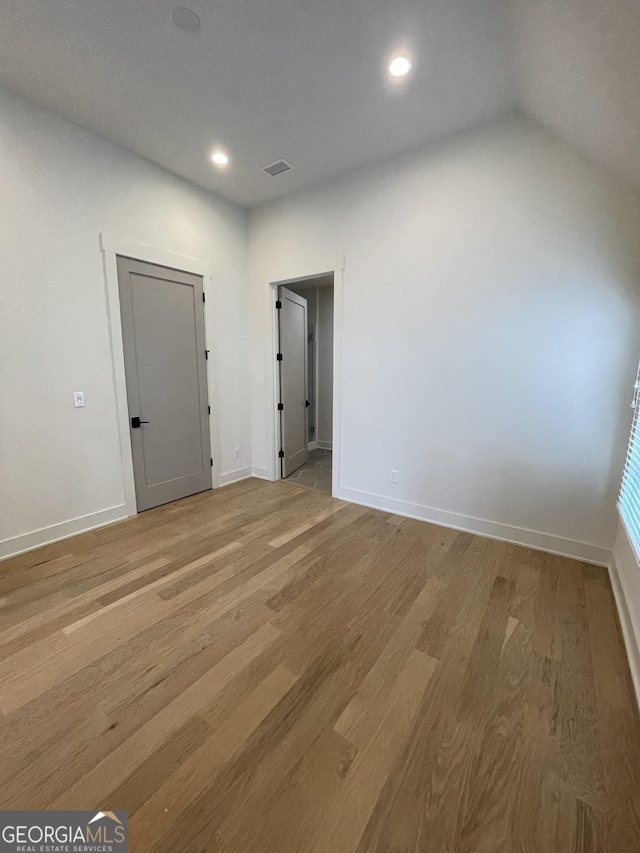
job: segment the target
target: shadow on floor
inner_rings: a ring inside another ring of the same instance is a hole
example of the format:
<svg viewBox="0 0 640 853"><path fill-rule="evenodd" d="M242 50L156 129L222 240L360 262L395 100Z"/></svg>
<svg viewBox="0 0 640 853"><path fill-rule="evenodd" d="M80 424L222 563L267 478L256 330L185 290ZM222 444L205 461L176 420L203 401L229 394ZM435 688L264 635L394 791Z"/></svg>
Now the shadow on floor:
<svg viewBox="0 0 640 853"><path fill-rule="evenodd" d="M309 452L309 461L299 468L286 478L285 482L291 482L319 490L331 494L332 486L332 451L317 449Z"/></svg>

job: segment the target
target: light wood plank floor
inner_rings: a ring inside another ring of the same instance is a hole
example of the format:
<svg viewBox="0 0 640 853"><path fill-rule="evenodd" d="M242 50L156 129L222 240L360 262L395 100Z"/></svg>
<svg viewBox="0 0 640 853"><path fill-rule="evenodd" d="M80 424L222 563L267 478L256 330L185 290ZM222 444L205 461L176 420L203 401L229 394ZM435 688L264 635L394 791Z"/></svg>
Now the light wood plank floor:
<svg viewBox="0 0 640 853"><path fill-rule="evenodd" d="M14 558L0 564L0 787L2 808L128 809L132 852L317 853L522 853L638 853L640 849L640 727L606 570L339 502L322 493L288 484L250 480L145 513L134 519Z"/></svg>

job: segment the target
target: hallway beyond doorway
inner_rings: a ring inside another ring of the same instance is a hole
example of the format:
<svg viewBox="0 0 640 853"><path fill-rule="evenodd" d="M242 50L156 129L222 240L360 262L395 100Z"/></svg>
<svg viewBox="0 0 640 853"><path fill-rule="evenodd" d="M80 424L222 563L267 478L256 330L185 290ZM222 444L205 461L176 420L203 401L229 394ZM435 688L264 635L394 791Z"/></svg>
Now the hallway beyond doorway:
<svg viewBox="0 0 640 853"><path fill-rule="evenodd" d="M286 478L285 482L291 482L331 494L332 488L332 454L331 450L315 449L309 452L309 461L303 465Z"/></svg>

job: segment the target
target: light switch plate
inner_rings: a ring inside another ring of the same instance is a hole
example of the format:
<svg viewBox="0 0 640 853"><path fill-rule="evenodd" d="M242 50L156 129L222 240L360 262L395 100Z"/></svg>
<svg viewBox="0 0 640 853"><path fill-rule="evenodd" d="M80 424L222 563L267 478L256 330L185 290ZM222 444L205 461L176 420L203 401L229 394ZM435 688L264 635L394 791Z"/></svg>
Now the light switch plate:
<svg viewBox="0 0 640 853"><path fill-rule="evenodd" d="M73 396L74 398L74 407L85 407L85 399L84 392L74 392Z"/></svg>

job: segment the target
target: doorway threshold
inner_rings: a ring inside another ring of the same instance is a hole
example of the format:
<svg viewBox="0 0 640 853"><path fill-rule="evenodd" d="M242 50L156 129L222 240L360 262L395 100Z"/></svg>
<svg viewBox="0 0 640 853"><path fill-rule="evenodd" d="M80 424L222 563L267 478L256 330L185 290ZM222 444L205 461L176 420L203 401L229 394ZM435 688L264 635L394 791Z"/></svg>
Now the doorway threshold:
<svg viewBox="0 0 640 853"><path fill-rule="evenodd" d="M289 482L331 494L332 488L332 454L331 450L315 449L309 452L309 461L304 464L285 479L284 482Z"/></svg>

